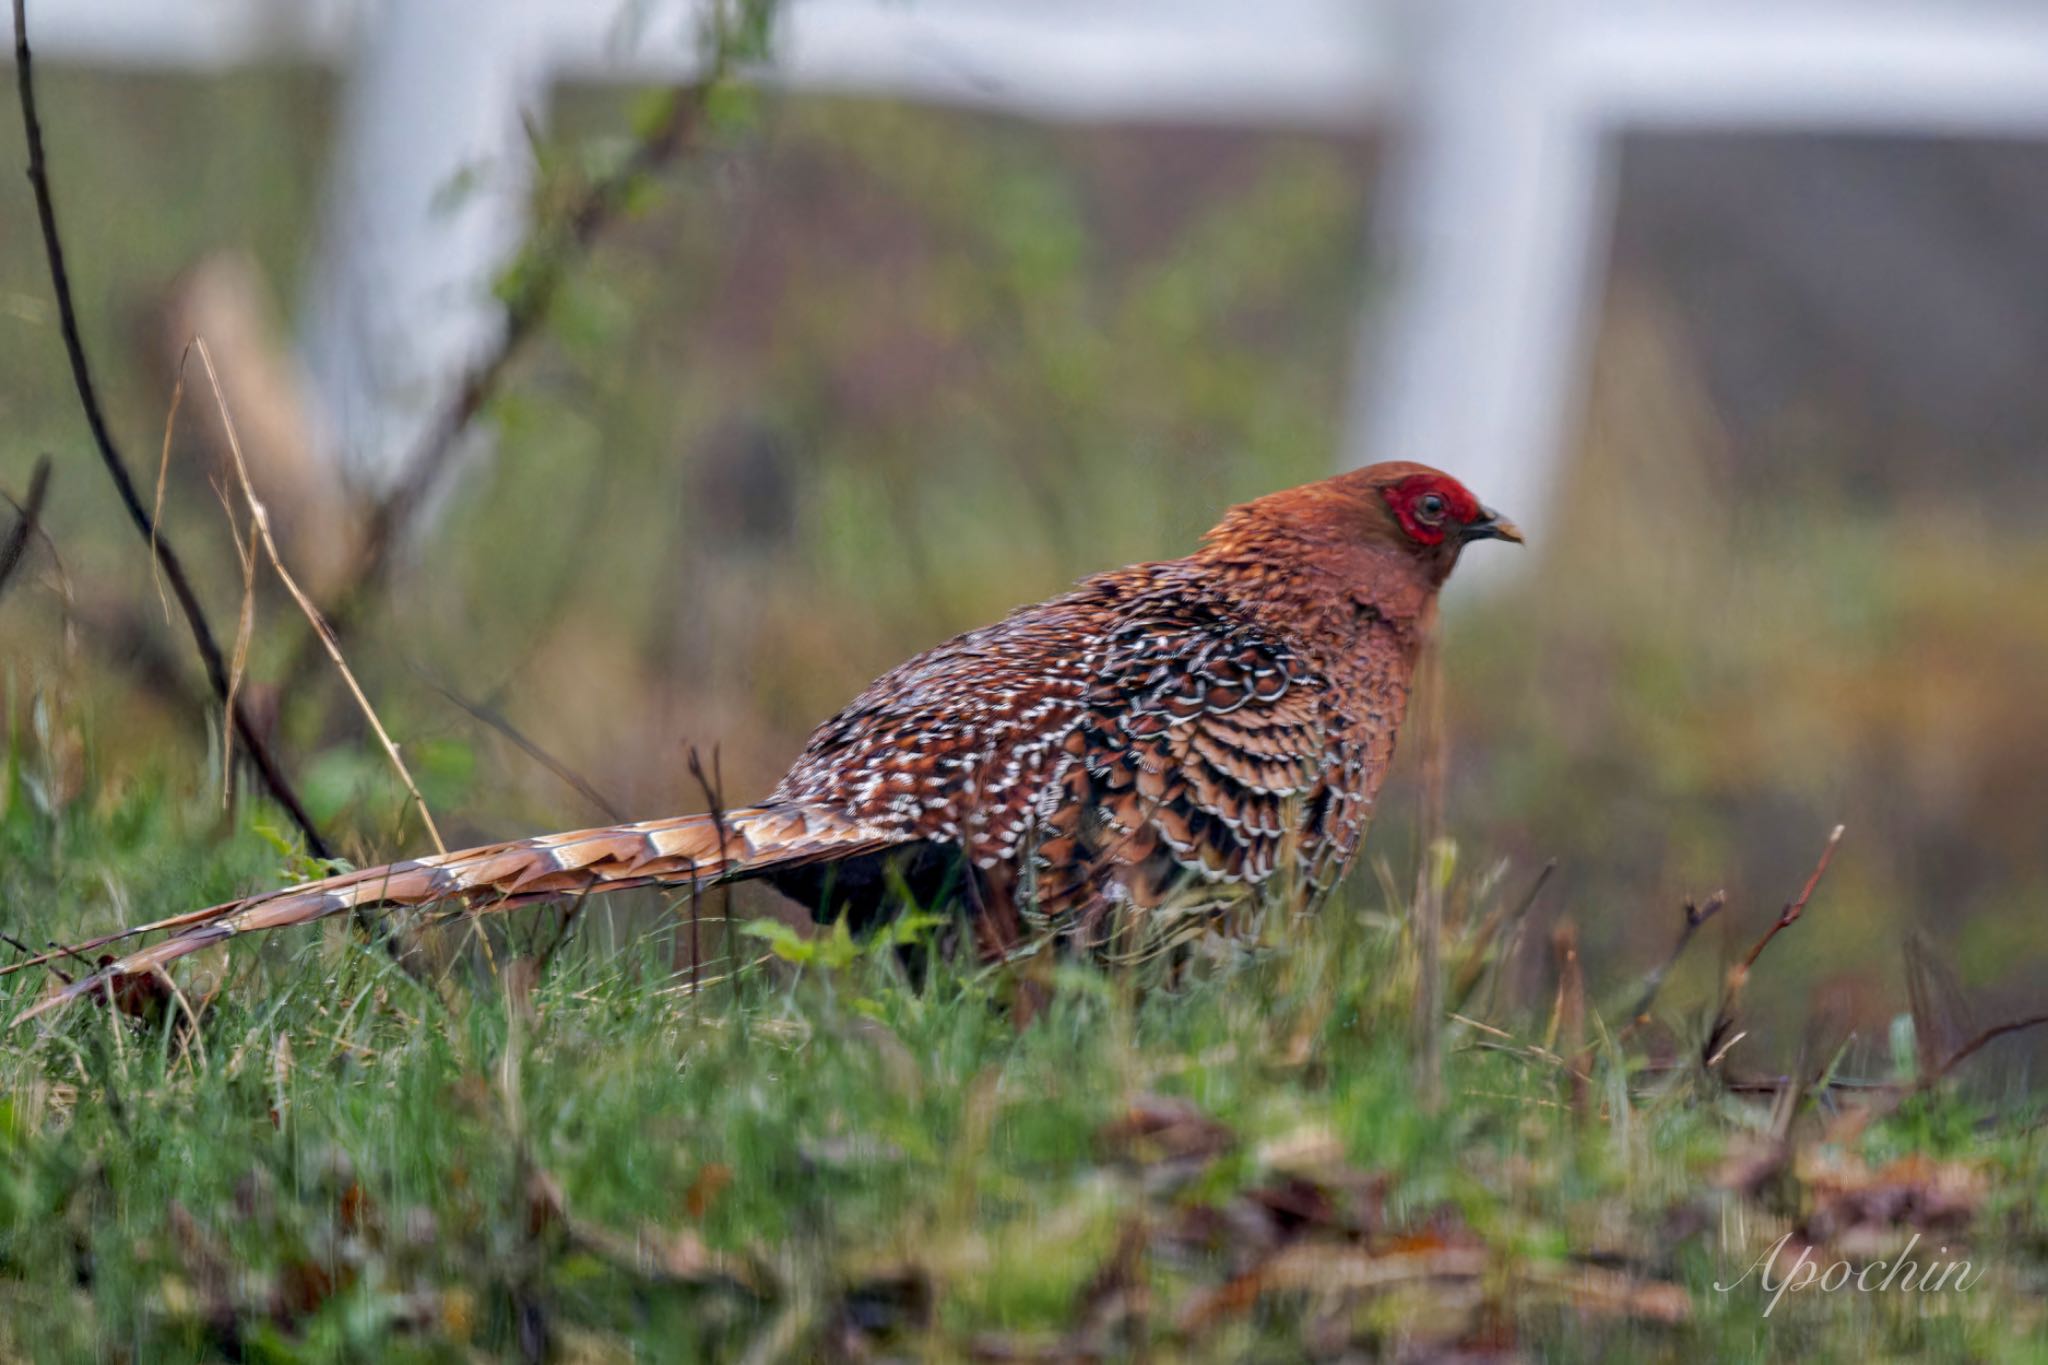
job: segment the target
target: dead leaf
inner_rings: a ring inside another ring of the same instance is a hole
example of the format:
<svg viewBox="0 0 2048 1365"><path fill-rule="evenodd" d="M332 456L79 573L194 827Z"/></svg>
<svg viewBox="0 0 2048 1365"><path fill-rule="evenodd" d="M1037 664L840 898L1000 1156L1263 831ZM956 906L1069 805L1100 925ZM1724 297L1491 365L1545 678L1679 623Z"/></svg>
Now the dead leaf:
<svg viewBox="0 0 2048 1365"><path fill-rule="evenodd" d="M888 1344L929 1330L933 1324L937 1296L929 1274L919 1265L905 1264L868 1272L849 1280L840 1294L834 1325L843 1357L859 1358L875 1347Z"/></svg>
<svg viewBox="0 0 2048 1365"><path fill-rule="evenodd" d="M1925 1232L1955 1232L1966 1228L1973 1220L1987 1190L1981 1173L1959 1162L1943 1162L1922 1154L1911 1154L1874 1171L1861 1162L1847 1157L1803 1162L1798 1173L1806 1187L1809 1206L1803 1229L1813 1243L1824 1245L1855 1231L1915 1230Z"/></svg>
<svg viewBox="0 0 2048 1365"><path fill-rule="evenodd" d="M1135 1097L1122 1115L1101 1127L1096 1136L1098 1149L1107 1157L1145 1166L1168 1164L1200 1166L1234 1149L1239 1141L1234 1131L1186 1100L1175 1097L1146 1094Z"/></svg>
<svg viewBox="0 0 2048 1365"><path fill-rule="evenodd" d="M1673 1326L1689 1322L1693 1311L1689 1294L1678 1284L1640 1278L1620 1271L1587 1267L1560 1278L1535 1277L1533 1282L1560 1290L1568 1304L1580 1311L1604 1316L1640 1319Z"/></svg>
<svg viewBox="0 0 2048 1365"><path fill-rule="evenodd" d="M732 1184L734 1176L731 1166L713 1161L701 1167L685 1192L685 1207L691 1219L700 1221L705 1217L718 1195Z"/></svg>

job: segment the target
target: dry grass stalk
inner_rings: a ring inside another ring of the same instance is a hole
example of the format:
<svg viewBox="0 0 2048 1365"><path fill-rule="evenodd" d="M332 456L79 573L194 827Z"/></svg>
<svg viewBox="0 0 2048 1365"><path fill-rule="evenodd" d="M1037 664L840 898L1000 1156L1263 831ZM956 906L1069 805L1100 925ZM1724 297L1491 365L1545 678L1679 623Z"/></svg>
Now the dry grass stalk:
<svg viewBox="0 0 2048 1365"><path fill-rule="evenodd" d="M1561 1056L1579 1058L1579 1063L1568 1065L1574 1111L1583 1114L1588 1111L1592 1089L1589 1074L1582 1068L1591 1055L1586 1041L1587 995L1575 921L1568 916L1559 920L1553 932L1552 946L1557 978L1557 990L1548 1031L1548 1047Z"/></svg>
<svg viewBox="0 0 2048 1365"><path fill-rule="evenodd" d="M166 623L171 621L169 601L164 588L162 571L158 553L158 536L162 518L173 439L185 389L186 365L190 351L189 344L180 355L165 424L149 529L153 581Z"/></svg>
<svg viewBox="0 0 2048 1365"><path fill-rule="evenodd" d="M233 541L242 571L242 594L238 617L237 633L230 661L228 694L224 703L222 789L223 809L230 807L235 787L233 761L235 728L231 721L244 675L254 630L255 578L258 529L253 516L246 539L236 523L234 509L225 489L215 486L228 520Z"/></svg>
<svg viewBox="0 0 2048 1365"><path fill-rule="evenodd" d="M275 572L323 643L327 651L408 792L437 851L445 855L447 849L427 805L398 750L349 667L330 628L311 599L303 591L283 563L271 531L267 512L251 483L236 428L208 348L203 338L194 343L215 397L234 466L256 532Z"/></svg>
<svg viewBox="0 0 2048 1365"><path fill-rule="evenodd" d="M1443 1103L1442 1056L1443 966L1442 957L1445 875L1444 817L1448 738L1443 711L1442 665L1434 605L1425 623L1426 641L1416 683L1423 702L1421 720L1423 756L1422 804L1416 890L1413 903L1418 974L1414 1006L1416 1091L1425 1112L1435 1112Z"/></svg>

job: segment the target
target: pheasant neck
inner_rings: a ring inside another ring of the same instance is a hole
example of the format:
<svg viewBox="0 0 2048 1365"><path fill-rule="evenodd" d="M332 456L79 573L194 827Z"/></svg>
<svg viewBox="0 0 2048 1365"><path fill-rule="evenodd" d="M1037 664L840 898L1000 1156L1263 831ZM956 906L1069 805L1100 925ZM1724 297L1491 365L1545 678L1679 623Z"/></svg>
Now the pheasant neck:
<svg viewBox="0 0 2048 1365"><path fill-rule="evenodd" d="M1335 545L1307 543L1277 547L1270 538L1256 546L1238 547L1213 541L1196 559L1231 599L1263 626L1303 646L1327 673L1349 674L1372 655L1375 674L1392 664L1404 674L1416 659L1434 613L1437 584L1429 573L1394 548L1372 544Z"/></svg>

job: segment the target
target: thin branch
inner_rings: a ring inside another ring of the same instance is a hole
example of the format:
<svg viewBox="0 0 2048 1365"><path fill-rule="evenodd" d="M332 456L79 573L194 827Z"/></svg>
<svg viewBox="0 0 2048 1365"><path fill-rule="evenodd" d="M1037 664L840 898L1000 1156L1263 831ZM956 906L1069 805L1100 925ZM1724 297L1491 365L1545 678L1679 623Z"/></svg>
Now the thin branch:
<svg viewBox="0 0 2048 1365"><path fill-rule="evenodd" d="M1982 1031L1949 1055L1947 1059L1929 1075L1922 1078L1919 1089L1927 1089L1951 1073L1956 1066L1989 1044L2008 1035L2048 1025L2048 1012L1995 1025Z"/></svg>
<svg viewBox="0 0 2048 1365"><path fill-rule="evenodd" d="M458 385L401 465L401 479L377 501L366 517L354 568L340 579L348 585L327 616L335 635L346 636L381 589L413 520L430 500L465 434L499 388L510 365L530 343L548 317L573 264L621 217L636 188L693 143L706 117L709 90L725 75L726 59L721 50L705 79L674 91L668 111L612 173L593 182L555 228L541 231L521 258L532 267L507 307L497 340ZM285 673L288 679L298 676L306 659L303 653Z"/></svg>
<svg viewBox="0 0 2048 1365"><path fill-rule="evenodd" d="M12 965L16 967L26 967L44 965L51 960L62 957L74 959L90 972L96 971L100 965L87 957L76 947L62 944L54 940L48 940L45 952L26 961Z"/></svg>
<svg viewBox="0 0 2048 1365"><path fill-rule="evenodd" d="M697 747L692 744L687 755L688 769L703 793L713 825L721 867L726 859L727 836L721 765L719 749L714 745L711 772L707 774ZM690 973L693 990L700 985L702 955L701 940L701 896L699 879L692 876L690 899ZM729 923L731 918L730 889L728 885L723 892L722 917Z"/></svg>
<svg viewBox="0 0 2048 1365"><path fill-rule="evenodd" d="M39 457L33 471L26 499L17 505L18 519L5 541L0 543L0 594L4 594L9 579L25 557L27 548L36 531L51 477L51 457L45 453Z"/></svg>
<svg viewBox="0 0 2048 1365"><path fill-rule="evenodd" d="M1662 988L1664 981L1680 959L1700 928L1722 910L1726 900L1725 892L1717 891L1702 905L1689 899L1683 905L1683 922L1677 941L1665 959L1646 977L1641 995L1614 1040L1618 1043L1629 1041L1649 1020L1649 1012ZM1574 1063L1582 1070L1590 1071L1601 1040L1594 1039L1587 1042ZM1737 1034L1722 1041L1707 1059L1707 1066L1715 1066L1732 1046L1744 1035ZM1804 895L1812 893L1810 885Z"/></svg>
<svg viewBox="0 0 2048 1365"><path fill-rule="evenodd" d="M38 956L34 949L19 939L10 934L0 932L0 941L43 966L63 984L68 985L75 979L53 964L51 953Z"/></svg>
<svg viewBox="0 0 2048 1365"><path fill-rule="evenodd" d="M1722 910L1726 901L1725 891L1717 891L1701 905L1689 899L1683 905L1683 923L1676 942L1665 959L1646 977L1641 995L1629 1013L1626 1028L1632 1029L1647 1018L1665 980L1681 958L1700 928Z"/></svg>
<svg viewBox="0 0 2048 1365"><path fill-rule="evenodd" d="M202 337L194 343L212 389L234 465L257 534L275 572L314 629L411 796L437 852L445 855L447 850L428 807L398 750L353 674L334 637L320 613L282 562L270 525L266 507L257 496L249 476L235 425L207 344ZM253 553L248 563L253 574Z"/></svg>
<svg viewBox="0 0 2048 1365"><path fill-rule="evenodd" d="M1752 947L1740 965L1740 969L1745 972L1751 968L1775 936L1798 921L1828 867L1844 833L1845 826L1837 825L1833 829L1815 866L1797 898L1786 906L1779 917Z"/></svg>
<svg viewBox="0 0 2048 1365"><path fill-rule="evenodd" d="M480 723L495 731L574 790L614 823L625 823L626 815L590 782L568 765L527 736L499 711L483 702L467 699L447 685L415 667L414 671L435 691L450 703Z"/></svg>
<svg viewBox="0 0 2048 1365"><path fill-rule="evenodd" d="M1487 984L1485 1014L1493 1015L1502 973L1516 956L1527 916L1558 867L1558 860L1553 857L1541 868L1523 897L1509 911L1504 903L1483 921L1453 982L1452 1001L1462 1007L1484 977Z"/></svg>
<svg viewBox="0 0 2048 1365"><path fill-rule="evenodd" d="M1709 1070L1719 1064L1737 1039L1730 1036L1735 1024L1735 1012L1751 969L1774 938L1799 920L1830 863L1844 833L1844 826L1838 824L1832 830L1816 864L1797 897L1786 905L1779 916L1728 974L1716 1019L1703 1045L1701 1055L1705 1065Z"/></svg>
<svg viewBox="0 0 2048 1365"><path fill-rule="evenodd" d="M81 406L100 458L133 525L149 545L157 565L179 603L217 701L225 705L230 691L225 660L177 552L144 506L103 415L85 351L57 223L41 127L36 106L24 0L13 0L16 70L28 157L27 173L32 184L46 260L58 310L60 330ZM243 706L234 707L231 720L267 789L303 832L309 852L322 859L333 855Z"/></svg>
<svg viewBox="0 0 2048 1365"><path fill-rule="evenodd" d="M1827 1132L1824 1140L1833 1143L1849 1143L1873 1124L1896 1112L1909 1098L1931 1092L1962 1063L1993 1042L2010 1035L2048 1025L2048 1013L2040 1013L1987 1027L1953 1051L1938 1066L1925 1070L1912 1082L1888 1081L1868 1088L1878 1092L1868 1103L1843 1115Z"/></svg>
<svg viewBox="0 0 2048 1365"><path fill-rule="evenodd" d="M537 956L535 969L537 976L544 974L554 957L568 940L584 905L597 883L593 881L586 884L576 895L561 917L555 936L547 948Z"/></svg>

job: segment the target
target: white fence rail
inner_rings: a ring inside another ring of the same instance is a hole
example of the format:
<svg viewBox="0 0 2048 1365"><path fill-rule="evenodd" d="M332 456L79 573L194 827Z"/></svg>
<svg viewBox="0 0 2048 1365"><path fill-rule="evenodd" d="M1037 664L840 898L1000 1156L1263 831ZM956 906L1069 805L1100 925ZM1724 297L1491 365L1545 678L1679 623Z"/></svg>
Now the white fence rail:
<svg viewBox="0 0 2048 1365"><path fill-rule="evenodd" d="M1540 521L1582 382L1583 354L1606 241L1613 133L1626 128L1870 129L1966 136L2048 137L2048 4L1961 0L1275 0L1256 6L1220 0L790 0L771 78L792 88L881 93L1061 120L1214 122L1345 127L1382 119L1398 133L1393 181L1380 231L1393 287L1362 326L1344 461L1418 457L1456 469L1498 502ZM91 64L208 67L291 58L346 66L350 85L322 255L311 284L305 352L339 457L365 483L387 482L422 413L493 327L486 284L522 232L527 187L521 119L544 117L548 89L560 79L673 80L696 64L691 4L533 0L45 0L30 6L39 48L48 58ZM450 211L442 188L481 170L481 188Z"/></svg>

